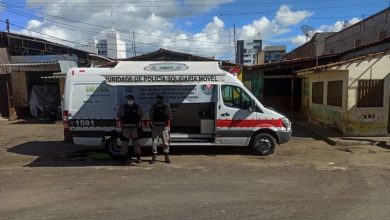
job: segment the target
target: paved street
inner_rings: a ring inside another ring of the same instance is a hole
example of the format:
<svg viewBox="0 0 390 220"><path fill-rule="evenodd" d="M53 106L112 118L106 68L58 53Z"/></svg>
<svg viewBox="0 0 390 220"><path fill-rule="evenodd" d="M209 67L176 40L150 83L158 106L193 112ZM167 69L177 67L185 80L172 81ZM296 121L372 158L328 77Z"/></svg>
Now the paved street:
<svg viewBox="0 0 390 220"><path fill-rule="evenodd" d="M278 147L273 155L266 157L253 156L247 149L236 147L176 147L172 149L172 164L158 163L152 166L145 162L137 166L122 167L95 148L89 148L62 143L62 124L39 124L23 122L10 123L3 120L0 125L0 219L390 219L390 150L374 146L331 146L310 136L309 132L298 126L294 126L294 136L291 141Z"/></svg>

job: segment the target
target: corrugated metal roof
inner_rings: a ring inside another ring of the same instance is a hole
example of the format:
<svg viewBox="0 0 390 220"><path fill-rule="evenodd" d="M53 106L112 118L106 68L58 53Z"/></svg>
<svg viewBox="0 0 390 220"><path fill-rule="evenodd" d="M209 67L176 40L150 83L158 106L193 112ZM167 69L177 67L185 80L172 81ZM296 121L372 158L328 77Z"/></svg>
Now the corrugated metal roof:
<svg viewBox="0 0 390 220"><path fill-rule="evenodd" d="M384 55L387 53L385 52L379 52L377 53L367 54L367 55L354 58L346 60L336 62L327 64L325 65L321 65L321 66L304 69L297 71L297 73L305 72L309 71L322 70L326 70L326 69L331 67L338 66L349 63L353 62L357 60L360 60L365 59L369 57L374 57L380 55Z"/></svg>
<svg viewBox="0 0 390 220"><path fill-rule="evenodd" d="M60 63L56 62L44 62L40 63L12 63L4 64L0 64L0 67L10 67L27 66L34 66L51 65L57 65Z"/></svg>

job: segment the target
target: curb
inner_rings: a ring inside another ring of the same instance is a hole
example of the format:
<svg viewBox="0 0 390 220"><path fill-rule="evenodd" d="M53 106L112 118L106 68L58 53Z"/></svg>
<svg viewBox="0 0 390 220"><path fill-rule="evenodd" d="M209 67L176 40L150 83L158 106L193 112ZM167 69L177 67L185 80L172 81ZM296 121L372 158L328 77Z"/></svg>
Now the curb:
<svg viewBox="0 0 390 220"><path fill-rule="evenodd" d="M364 145L371 145L385 147L389 146L390 148L390 144L385 141L378 141L367 139L362 139L358 140L354 139L349 139L343 140L343 137L340 137L330 138L321 134L321 132L317 132L316 130L309 127L302 123L295 121L293 123L304 128L305 129L314 136L322 140L328 144L334 146L343 146ZM315 125L313 124L313 126L317 126Z"/></svg>

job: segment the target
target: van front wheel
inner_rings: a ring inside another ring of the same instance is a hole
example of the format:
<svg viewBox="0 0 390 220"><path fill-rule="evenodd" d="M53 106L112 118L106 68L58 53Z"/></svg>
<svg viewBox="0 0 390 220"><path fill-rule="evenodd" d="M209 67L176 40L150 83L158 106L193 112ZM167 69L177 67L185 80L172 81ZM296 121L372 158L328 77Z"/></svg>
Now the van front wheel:
<svg viewBox="0 0 390 220"><path fill-rule="evenodd" d="M254 154L259 155L269 155L273 153L276 145L276 141L274 137L272 135L265 133L261 133L257 135L252 139L250 146Z"/></svg>

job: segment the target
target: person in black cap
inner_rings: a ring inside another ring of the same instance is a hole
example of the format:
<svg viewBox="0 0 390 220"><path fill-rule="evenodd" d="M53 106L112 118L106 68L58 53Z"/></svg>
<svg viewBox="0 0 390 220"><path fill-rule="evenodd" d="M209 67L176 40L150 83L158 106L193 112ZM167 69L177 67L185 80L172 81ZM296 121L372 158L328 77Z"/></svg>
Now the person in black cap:
<svg viewBox="0 0 390 220"><path fill-rule="evenodd" d="M150 112L150 119L152 123L152 143L153 141L152 150L153 155L150 164L154 164L156 160L157 150L159 138L161 138L163 145L164 149L163 149L165 156L165 162L170 164L169 153L169 145L170 133L169 122L172 118L172 114L169 105L165 104L163 96L159 95L156 98L156 103L151 107Z"/></svg>
<svg viewBox="0 0 390 220"><path fill-rule="evenodd" d="M131 158L132 160L132 154L128 154L129 148L128 144L130 138L131 140L132 138L133 152L137 159L136 160L137 163L141 163L141 152L139 140L139 135L138 131L140 126L140 122L143 117L143 112L140 106L134 102L134 96L130 95L126 95L127 102L119 107L117 113L117 119L121 122L123 138L121 150L121 154L123 155L122 164L128 165L132 163Z"/></svg>

